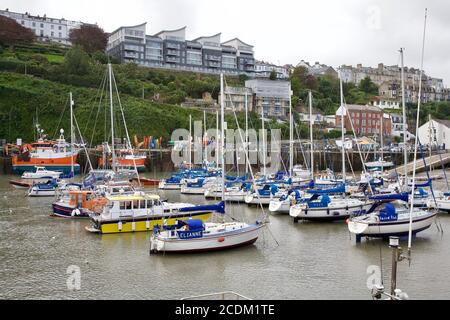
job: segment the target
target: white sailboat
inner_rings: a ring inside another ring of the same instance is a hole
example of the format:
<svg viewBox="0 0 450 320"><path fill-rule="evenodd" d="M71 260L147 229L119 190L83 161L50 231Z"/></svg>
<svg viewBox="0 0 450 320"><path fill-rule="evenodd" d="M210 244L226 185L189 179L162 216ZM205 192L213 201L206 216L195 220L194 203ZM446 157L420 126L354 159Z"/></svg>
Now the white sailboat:
<svg viewBox="0 0 450 320"><path fill-rule="evenodd" d="M150 253L186 253L205 252L229 249L252 244L256 242L262 229L265 227L265 223L257 221L253 224L249 224L244 222L214 223L204 223L198 220L188 220L178 224L176 228L172 230L155 231L151 239ZM223 184L225 180L225 147L224 140L225 136L224 119L224 85L223 74L221 74L221 120L222 118L221 147L222 183ZM222 191L224 194L225 189L222 185ZM244 141L241 133L241 141ZM225 198L223 194L222 198Z"/></svg>
<svg viewBox="0 0 450 320"><path fill-rule="evenodd" d="M306 201L296 204L290 208L290 216L294 218L294 222L301 220L331 221L336 220L344 220L350 217L350 215L357 215L362 214L370 208L371 202L363 200L344 197L331 197L325 193L317 191L316 193L312 193L312 197ZM346 177L345 154L344 112L344 102L342 76L340 75L341 114L342 146L342 177ZM345 179L344 182L344 194L345 192Z"/></svg>
<svg viewBox="0 0 450 320"><path fill-rule="evenodd" d="M408 194L410 198L409 204L395 207L393 204L385 204L384 208L377 209L378 204L375 204L368 214L352 218L348 220L348 228L350 232L356 235L357 241L360 241L361 237L378 237L401 236L408 235L410 250L412 238L419 232L429 228L434 221L437 214L435 211L427 211L419 208L415 208L416 184L417 151L418 141L418 136L416 133L415 141L412 183L412 192L403 194L403 202L408 203ZM421 101L423 68L423 59L425 43L426 17L425 15L425 23L423 39L422 58L419 81L418 106L416 124L416 132L418 132L419 126ZM385 197L395 197L395 195L388 195ZM404 188L407 189L407 183Z"/></svg>

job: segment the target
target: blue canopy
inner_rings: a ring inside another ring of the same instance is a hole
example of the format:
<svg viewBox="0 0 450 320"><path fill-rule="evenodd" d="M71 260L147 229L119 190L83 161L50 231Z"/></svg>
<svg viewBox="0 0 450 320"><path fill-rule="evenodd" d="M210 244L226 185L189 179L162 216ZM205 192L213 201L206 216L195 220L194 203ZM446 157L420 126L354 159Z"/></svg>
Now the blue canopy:
<svg viewBox="0 0 450 320"><path fill-rule="evenodd" d="M415 188L419 188L432 187L432 181L430 178L426 183L420 184L415 184ZM412 185L408 185L411 187L412 187Z"/></svg>
<svg viewBox="0 0 450 320"><path fill-rule="evenodd" d="M380 210L379 215L380 221L397 221L398 219L398 217L395 206L394 205L390 203L386 203L383 209Z"/></svg>
<svg viewBox="0 0 450 320"><path fill-rule="evenodd" d="M306 192L310 194L326 194L341 193L345 193L345 185L343 184L340 185L334 188L322 189L317 189L307 190Z"/></svg>
<svg viewBox="0 0 450 320"><path fill-rule="evenodd" d="M389 202L397 200L402 200L400 201L408 202L409 196L409 194L405 192L406 193L400 193L386 194L369 196L370 201L371 200L383 202L389 201Z"/></svg>
<svg viewBox="0 0 450 320"><path fill-rule="evenodd" d="M186 220L182 222L190 228L188 229L192 231L197 230L204 230L204 224L202 220L198 219L188 219L190 220Z"/></svg>

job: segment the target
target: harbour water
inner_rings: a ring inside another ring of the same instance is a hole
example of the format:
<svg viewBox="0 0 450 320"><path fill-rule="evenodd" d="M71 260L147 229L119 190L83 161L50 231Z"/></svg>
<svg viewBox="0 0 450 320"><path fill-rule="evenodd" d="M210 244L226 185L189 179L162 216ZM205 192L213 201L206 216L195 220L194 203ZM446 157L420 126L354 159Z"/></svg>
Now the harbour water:
<svg viewBox="0 0 450 320"><path fill-rule="evenodd" d="M86 232L84 228L90 223L85 220L67 220L50 217L52 198L27 198L24 190L16 190L8 184L9 176L0 176L0 299L174 299L214 292L233 291L253 299L372 299L367 285L367 268L372 265L381 266L385 287L390 288L391 251L386 241L378 240L364 241L358 245L350 235L344 222L328 223L294 223L288 215L270 215L270 232L266 231L254 246L224 252L190 255L149 255L149 234L144 233L111 235L97 235ZM437 218L445 233L438 232L436 225L418 235L413 244L411 267L406 260L399 263L397 286L414 299L450 299L450 215L443 213ZM261 214L261 209L248 207L244 205L229 205L227 210L230 215L252 221ZM68 276L67 269L71 266L79 266L81 273L80 290L69 290L67 284ZM202 196L185 196L165 191L160 194L172 201L207 203ZM441 180L434 183L435 189L443 189L446 183ZM403 240L402 247L407 245Z"/></svg>

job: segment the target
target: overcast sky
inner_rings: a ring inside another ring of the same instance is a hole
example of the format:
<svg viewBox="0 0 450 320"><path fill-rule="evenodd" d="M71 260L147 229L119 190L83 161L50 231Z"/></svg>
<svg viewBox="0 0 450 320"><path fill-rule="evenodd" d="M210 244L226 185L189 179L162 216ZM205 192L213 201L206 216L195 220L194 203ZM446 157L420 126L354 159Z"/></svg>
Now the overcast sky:
<svg viewBox="0 0 450 320"><path fill-rule="evenodd" d="M399 47L405 47L405 64L414 67L420 67L421 44L423 29L424 9L429 8L424 69L431 76L443 78L446 85L450 85L450 2L446 0L303 0L167 0L84 0L71 1L50 0L1 0L2 7L15 11L70 19L99 24L107 33L121 26L134 25L147 22L147 34L154 34L165 29L172 29L187 26L187 39L216 34L222 32L222 42L236 37L254 46L256 58L278 64L296 64L302 59L311 63L318 61L335 67L343 64L376 66L380 62L391 65L399 63Z"/></svg>

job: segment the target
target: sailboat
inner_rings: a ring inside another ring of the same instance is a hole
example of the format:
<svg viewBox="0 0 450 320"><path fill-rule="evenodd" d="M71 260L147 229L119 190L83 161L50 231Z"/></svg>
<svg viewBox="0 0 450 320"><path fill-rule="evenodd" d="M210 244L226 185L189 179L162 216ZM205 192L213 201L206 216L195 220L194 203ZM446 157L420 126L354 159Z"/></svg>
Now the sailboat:
<svg viewBox="0 0 450 320"><path fill-rule="evenodd" d="M344 114L345 110L344 101L342 77L340 73L341 114L342 146L342 184L336 188L342 192L343 197L330 197L329 190L312 190L308 192L313 195L306 201L298 203L290 208L290 216L294 218L294 222L301 220L332 221L337 220L344 220L348 218L352 215L359 215L365 213L370 207L372 203L369 201L345 197L346 182L345 149Z"/></svg>
<svg viewBox="0 0 450 320"><path fill-rule="evenodd" d="M178 222L174 229L155 229L151 240L150 253L182 253L205 252L229 249L250 245L256 242L262 229L265 227L265 223L260 221L251 224L236 221L219 223L207 223L194 219L189 219L182 222ZM221 118L222 120L221 141L222 185L225 182L225 149L224 106L225 102L224 83L223 74L221 74ZM222 193L226 189L222 186ZM225 214L225 210L219 213ZM241 142L243 138L241 134Z"/></svg>
<svg viewBox="0 0 450 320"><path fill-rule="evenodd" d="M427 229L431 226L438 212L425 210L414 207L416 194L416 177L417 155L419 142L417 133L416 135L413 168L412 184L411 188L412 192L406 192L402 195L398 195L403 202L403 206L395 206L392 204L385 204L384 208L376 208L380 204L376 203L366 215L353 217L348 220L348 230L356 235L356 240L360 241L361 237L378 237L401 236L409 235L409 248L411 248L411 240L417 233ZM419 129L422 87L423 65L423 59L425 43L426 15L425 16L425 22L423 40L422 59L419 83L418 104L416 126L416 133ZM402 84L403 84L403 52L401 49L402 57ZM391 194L384 197L395 198L396 194ZM404 102L404 86L402 85L403 97ZM405 191L409 187L405 183Z"/></svg>

